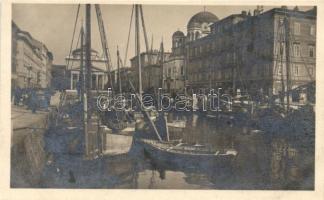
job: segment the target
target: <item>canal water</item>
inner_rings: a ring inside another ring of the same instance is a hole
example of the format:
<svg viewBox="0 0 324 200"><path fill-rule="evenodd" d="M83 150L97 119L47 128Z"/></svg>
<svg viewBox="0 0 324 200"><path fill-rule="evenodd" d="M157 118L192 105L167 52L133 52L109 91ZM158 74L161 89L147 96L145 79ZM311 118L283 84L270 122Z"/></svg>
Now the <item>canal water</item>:
<svg viewBox="0 0 324 200"><path fill-rule="evenodd" d="M171 166L160 166L148 157L141 151L137 151L136 143L132 148L132 152L124 156L104 157L93 160L85 160L83 153L84 142L82 132L78 127L63 125L47 132L45 139L46 147L48 154L48 160L42 176L41 187L48 188L113 188L136 189L293 189L310 190L314 188L314 143L310 135L308 139L303 134L294 132L294 137L283 136L283 134L272 134L265 131L254 131L255 127L247 123L236 124L234 120L227 118L219 119L191 114L186 116L174 114L172 118L186 121L186 127L182 130L170 130L170 139L181 139L187 143L208 145L217 148L234 148L239 153L228 170L210 169L201 169L190 166L185 169L176 169Z"/></svg>

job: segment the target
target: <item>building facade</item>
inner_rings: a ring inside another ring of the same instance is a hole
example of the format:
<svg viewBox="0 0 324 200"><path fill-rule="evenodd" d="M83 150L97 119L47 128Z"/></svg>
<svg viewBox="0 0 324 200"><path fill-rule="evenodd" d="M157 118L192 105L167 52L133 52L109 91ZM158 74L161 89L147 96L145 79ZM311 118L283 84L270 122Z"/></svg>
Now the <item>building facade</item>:
<svg viewBox="0 0 324 200"><path fill-rule="evenodd" d="M12 87L28 88L30 87L41 88L45 88L50 87L51 81L51 71L53 59L52 53L47 49L46 45L39 41L33 38L30 33L22 30L12 21Z"/></svg>
<svg viewBox="0 0 324 200"><path fill-rule="evenodd" d="M211 17L213 13L196 15L189 20L184 55L187 56L185 60L186 72L186 85L187 89L197 92L203 92L203 90L211 88L222 88L226 91L234 94L238 91L245 92L253 96L260 94L269 95L277 95L286 91L288 83L290 89L315 81L316 39L316 8L306 11L300 11L296 8L292 10L283 7L281 8L275 8L265 12L259 10L255 10L253 16L245 11L239 14L234 14L220 20L216 17ZM196 30L199 22L203 29L205 25L209 25L209 28L205 35L201 34L197 32L198 37L193 37L191 24L195 24ZM286 71L290 72L288 77ZM193 18L198 16L198 19Z"/></svg>
<svg viewBox="0 0 324 200"><path fill-rule="evenodd" d="M119 69L119 73L118 74L118 69L114 69L112 72L112 76L114 88L115 91L119 91L119 81L118 76L120 76L120 80L121 88L122 92L131 92L129 82L130 79L133 83L132 78L133 78L132 76L133 72L132 68L128 67L122 67Z"/></svg>
<svg viewBox="0 0 324 200"><path fill-rule="evenodd" d="M157 50L153 50L149 52L144 52L140 54L141 62L142 89L145 92L152 93L156 93L160 87L161 89L162 87L162 82L163 76L162 78L163 70L163 61L168 60L170 55L170 53L169 52L165 52L161 53L162 52ZM137 60L138 59L136 56L130 59L131 65L131 67L133 71L132 79L135 87L138 92L139 76L139 72Z"/></svg>
<svg viewBox="0 0 324 200"><path fill-rule="evenodd" d="M61 65L53 64L53 66L51 72L52 80L51 85L53 89L58 90L65 90L70 88L70 77L67 77L66 65Z"/></svg>
<svg viewBox="0 0 324 200"><path fill-rule="evenodd" d="M91 52L91 89L94 90L98 90L100 91L105 89L108 88L108 70L106 66L106 59L102 57L100 57L97 51L92 49ZM68 78L69 76L69 90L76 92L80 83L80 70L81 49L79 48L72 51L72 55L66 57L67 75ZM83 53L84 61L85 59L85 50ZM85 66L83 66L84 68L84 75L85 73Z"/></svg>
<svg viewBox="0 0 324 200"><path fill-rule="evenodd" d="M165 92L172 93L182 92L184 90L185 70L184 66L186 57L185 56L185 44L186 37L183 32L179 31L176 31L172 36L172 51L169 57L169 59L164 61L163 66L163 89Z"/></svg>

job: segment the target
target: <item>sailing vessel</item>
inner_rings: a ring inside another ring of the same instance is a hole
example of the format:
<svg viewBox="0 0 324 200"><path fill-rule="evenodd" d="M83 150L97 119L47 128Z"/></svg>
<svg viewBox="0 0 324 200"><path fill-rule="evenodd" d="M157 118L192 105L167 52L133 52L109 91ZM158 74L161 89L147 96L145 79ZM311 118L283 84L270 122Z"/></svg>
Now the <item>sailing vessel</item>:
<svg viewBox="0 0 324 200"><path fill-rule="evenodd" d="M81 28L81 57L80 62L81 99L83 106L83 116L86 150L86 154L88 158L96 158L100 155L118 155L127 153L129 151L133 141L132 133L135 131L135 123L130 120L127 116L127 112L123 111L117 111L116 109L112 109L112 111L101 111L95 106L93 94L90 90L91 88L91 69L92 67L90 54L91 48L91 5L86 3L86 16L85 31ZM103 21L100 6L97 4L94 5L97 17L102 48L107 72L108 85L113 91L113 84L111 74L111 70L112 66L108 48L107 40ZM118 69L120 64L119 51L117 52L118 62ZM83 64L83 49L85 47L85 61ZM99 96L99 92L97 88L96 96ZM85 32L85 40L83 38L83 33ZM121 87L119 80L119 86ZM122 92L120 88L120 93Z"/></svg>
<svg viewBox="0 0 324 200"><path fill-rule="evenodd" d="M231 162L237 155L237 151L233 149L214 149L208 146L198 144L194 145L183 143L179 140L170 140L168 132L168 128L172 127L181 129L185 127L185 122L176 121L168 123L163 113L157 113L155 108L147 110L142 110L144 118L138 118L136 121L136 130L134 136L134 144L138 145L145 154L160 165L170 165L177 168L180 167L204 167L225 166ZM136 5L132 8L135 8L135 30L136 38L135 45L138 69L138 80L139 78L137 95L138 102L142 105L141 97L142 93L141 68L140 50L139 27L139 14L141 14L142 20L142 25L145 38L145 41L147 41L145 26L143 18L142 5ZM132 89L135 91L135 89L130 81Z"/></svg>
<svg viewBox="0 0 324 200"><path fill-rule="evenodd" d="M132 145L133 141L133 134L135 130L135 123L130 115L130 110L119 110L112 107L112 111L103 111L101 119L102 123L100 131L102 132L103 136L104 151L102 152L106 155L117 155L124 154L128 153ZM108 57L108 49L107 40L105 35L105 31L99 5L95 5L97 13L98 23L101 31L100 31L102 46L107 59ZM121 61L118 46L117 48L117 63L118 75L117 73L119 93L121 96L123 93L121 83L120 71ZM127 101L123 101L124 107L126 107ZM113 84L111 80L111 86L113 89Z"/></svg>

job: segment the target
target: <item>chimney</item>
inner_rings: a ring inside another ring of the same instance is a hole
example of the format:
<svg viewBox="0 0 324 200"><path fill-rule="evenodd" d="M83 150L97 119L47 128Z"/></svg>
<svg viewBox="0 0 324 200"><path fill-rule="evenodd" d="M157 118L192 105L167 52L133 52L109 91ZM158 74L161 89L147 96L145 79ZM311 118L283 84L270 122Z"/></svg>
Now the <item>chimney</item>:
<svg viewBox="0 0 324 200"><path fill-rule="evenodd" d="M245 16L247 15L247 12L243 10L241 13L244 17Z"/></svg>

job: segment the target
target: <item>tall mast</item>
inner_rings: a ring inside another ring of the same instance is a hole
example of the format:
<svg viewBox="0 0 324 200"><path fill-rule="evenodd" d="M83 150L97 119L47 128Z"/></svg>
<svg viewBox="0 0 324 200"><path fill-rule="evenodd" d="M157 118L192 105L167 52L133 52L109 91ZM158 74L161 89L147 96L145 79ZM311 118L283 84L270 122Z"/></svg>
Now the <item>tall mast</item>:
<svg viewBox="0 0 324 200"><path fill-rule="evenodd" d="M120 72L120 58L119 49L117 45L117 64L118 72L117 76L118 74L118 80L119 92L121 95L122 91L121 85Z"/></svg>
<svg viewBox="0 0 324 200"><path fill-rule="evenodd" d="M232 89L233 95L236 95L236 66L237 68L236 55L236 54L234 49L233 60L232 75Z"/></svg>
<svg viewBox="0 0 324 200"><path fill-rule="evenodd" d="M81 40L80 51L81 49L80 54L80 77L79 79L80 87L81 101L83 105L84 102L84 95L83 95L85 90L84 83L84 53L83 55L84 48L83 50L84 46L84 33L83 26L82 24L81 31L81 38L80 38Z"/></svg>
<svg viewBox="0 0 324 200"><path fill-rule="evenodd" d="M135 54L137 58L138 72L139 73L138 75L139 81L138 79L139 88L138 86L139 91L140 99L142 99L142 92L143 94L142 87L142 81L141 68L141 64L140 47L140 37L139 20L139 6L137 3L135 6L135 46L136 52Z"/></svg>
<svg viewBox="0 0 324 200"><path fill-rule="evenodd" d="M89 110L91 109L90 105L90 99L91 93L90 95L91 85L91 51L90 53L91 49L91 6L90 4L86 4L86 18L85 37L85 65L87 73L86 80L86 89L88 101L88 106ZM90 115L89 116L90 118Z"/></svg>
<svg viewBox="0 0 324 200"><path fill-rule="evenodd" d="M163 36L162 38L160 50L160 54L161 58L160 62L161 68L161 73L163 73L163 69L164 59L164 51ZM161 82L161 88L163 85L163 77L161 81L160 84Z"/></svg>
<svg viewBox="0 0 324 200"><path fill-rule="evenodd" d="M280 68L281 88L282 94L280 96L280 100L284 108L284 99L285 93L284 95L285 89L284 79L283 68L284 67L283 63L284 47L285 47L284 42L284 21L280 21L279 19L278 24L278 33L279 35L278 39L279 43L280 64Z"/></svg>
<svg viewBox="0 0 324 200"><path fill-rule="evenodd" d="M153 35L152 33L151 44L151 48L150 51L152 55L153 52Z"/></svg>
<svg viewBox="0 0 324 200"><path fill-rule="evenodd" d="M286 103L287 109L287 113L289 112L290 104L290 45L289 38L290 40L289 23L287 15L285 18L285 36L286 56L286 93L287 105Z"/></svg>
<svg viewBox="0 0 324 200"><path fill-rule="evenodd" d="M85 150L86 156L88 156L90 152L89 147L88 140L89 142L88 129L88 119L87 112L88 114L87 95L86 84L85 75L87 75L87 71L84 71L84 28L82 23L81 32L81 40L80 51L81 49L80 58L80 81L81 91L81 104L83 107L83 115L82 113L83 121L83 130L85 138Z"/></svg>
<svg viewBox="0 0 324 200"><path fill-rule="evenodd" d="M141 17L141 21L143 30L145 43L146 51L148 55L148 62L149 64L153 64L152 62L152 58L150 53L149 52L149 45L147 36L145 24L144 19L142 5L138 5L140 10L139 10Z"/></svg>
<svg viewBox="0 0 324 200"><path fill-rule="evenodd" d="M98 24L101 41L102 48L103 50L104 56L106 60L105 65L106 63L107 73L107 77L110 84L110 88L114 91L113 87L113 83L111 75L111 69L112 67L111 60L109 52L108 44L105 31L104 24L101 12L100 6L97 4L95 4L95 9L96 11Z"/></svg>
<svg viewBox="0 0 324 200"><path fill-rule="evenodd" d="M90 156L90 146L89 142L90 140L89 136L88 127L89 118L91 118L91 114L89 112L91 103L90 102L91 77L91 57L90 53L91 43L91 15L90 17L91 8L90 4L86 4L86 9L85 30L85 65L86 73L85 80L84 103L84 126L85 140L86 156Z"/></svg>
<svg viewBox="0 0 324 200"><path fill-rule="evenodd" d="M136 50L135 54L137 58L137 62L139 71L139 93L140 94L136 95L138 100L139 100L140 105L143 106L142 99L142 87L141 72L141 68L140 49L140 44L139 17L139 5L135 4L135 45L135 50ZM148 113L147 112L142 110L143 112L146 116L150 123L150 124L160 142L162 139L154 123L150 118ZM129 82L132 88L134 88L130 80ZM143 22L144 24L144 19Z"/></svg>
<svg viewBox="0 0 324 200"><path fill-rule="evenodd" d="M160 59L161 65L163 65L164 59L164 49L163 36L162 38L160 48L160 57L161 55Z"/></svg>

